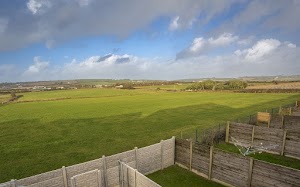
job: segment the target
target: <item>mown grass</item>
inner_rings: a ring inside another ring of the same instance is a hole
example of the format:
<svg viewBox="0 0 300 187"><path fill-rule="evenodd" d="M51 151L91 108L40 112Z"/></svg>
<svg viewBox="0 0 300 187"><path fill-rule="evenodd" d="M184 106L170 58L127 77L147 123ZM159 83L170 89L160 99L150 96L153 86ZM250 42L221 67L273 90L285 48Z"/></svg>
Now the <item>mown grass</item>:
<svg viewBox="0 0 300 187"><path fill-rule="evenodd" d="M33 93L27 93L21 98L31 100L45 98L63 97L72 95L71 99L55 101L16 103L0 106L0 183L15 178L21 178L59 168L63 165L67 166L123 151L152 144L175 135L180 135L180 131L193 132L195 128L204 129L225 120L231 120L259 111L293 102L299 98L299 94L259 94L225 93L212 92L208 93L164 92L136 90L89 89L91 90L82 90L60 91Z"/></svg>
<svg viewBox="0 0 300 187"><path fill-rule="evenodd" d="M176 165L154 173L147 176L148 177L160 185L166 187L181 187L185 186L190 187L222 187L223 185L210 181L191 172Z"/></svg>
<svg viewBox="0 0 300 187"><path fill-rule="evenodd" d="M69 98L73 99L80 98L90 98L109 97L122 96L131 95L146 94L141 91L128 90L112 89L77 89L73 90L62 90L50 91L32 92L22 93L23 97L19 98L19 101L26 101L43 100L52 99Z"/></svg>
<svg viewBox="0 0 300 187"><path fill-rule="evenodd" d="M247 155L256 159L284 166L289 167L300 170L300 161L296 159L284 156L273 154L262 152L263 153L249 154L251 155ZM232 144L226 143L223 143L215 145L215 147L220 149L235 153L240 154L239 150Z"/></svg>

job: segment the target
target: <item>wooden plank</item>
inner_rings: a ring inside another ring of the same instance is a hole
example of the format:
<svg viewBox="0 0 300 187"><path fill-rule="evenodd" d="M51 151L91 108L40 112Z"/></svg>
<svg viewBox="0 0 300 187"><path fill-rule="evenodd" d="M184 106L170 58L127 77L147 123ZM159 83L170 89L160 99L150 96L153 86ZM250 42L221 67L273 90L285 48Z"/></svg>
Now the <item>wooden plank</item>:
<svg viewBox="0 0 300 187"><path fill-rule="evenodd" d="M287 132L285 129L283 137L283 141L282 146L281 155L284 155L284 151L286 142L286 138Z"/></svg>
<svg viewBox="0 0 300 187"><path fill-rule="evenodd" d="M253 158L250 158L249 166L248 179L248 186L250 187L251 185L252 178L253 166Z"/></svg>
<svg viewBox="0 0 300 187"><path fill-rule="evenodd" d="M255 131L255 126L253 126L252 133L251 144L253 144Z"/></svg>
<svg viewBox="0 0 300 187"><path fill-rule="evenodd" d="M229 137L229 133L230 123L231 122L227 121L226 129L226 133L225 142L228 143Z"/></svg>
<svg viewBox="0 0 300 187"><path fill-rule="evenodd" d="M210 148L210 158L209 173L208 177L210 180L212 175L212 171L213 157L213 152L214 148L212 145Z"/></svg>

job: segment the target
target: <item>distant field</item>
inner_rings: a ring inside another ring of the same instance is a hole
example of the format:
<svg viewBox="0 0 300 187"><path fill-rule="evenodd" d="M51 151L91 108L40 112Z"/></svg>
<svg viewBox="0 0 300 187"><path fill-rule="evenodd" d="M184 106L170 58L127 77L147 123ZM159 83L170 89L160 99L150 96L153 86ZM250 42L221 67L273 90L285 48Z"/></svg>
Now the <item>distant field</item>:
<svg viewBox="0 0 300 187"><path fill-rule="evenodd" d="M183 84L178 84L180 85L175 84L171 85L158 85L148 86L138 87L136 88L140 88L150 90L155 90L159 89L164 90L179 90L184 89L190 85L192 84L185 83Z"/></svg>
<svg viewBox="0 0 300 187"><path fill-rule="evenodd" d="M0 106L0 183L15 178L20 178L70 165L112 154L158 142L162 139L168 138L174 135L179 135L181 130L193 132L196 127L204 129L221 121L235 119L252 113L292 102L300 98L300 94L256 94L213 92L197 92L199 93L158 91L144 90L88 89L84 90L74 90L28 93L24 93L20 100L36 100L62 98L67 97L71 99L52 101L17 103Z"/></svg>
<svg viewBox="0 0 300 187"><path fill-rule="evenodd" d="M11 97L11 95L10 94L6 94L2 95L0 93L0 104L3 102L8 101Z"/></svg>
<svg viewBox="0 0 300 187"><path fill-rule="evenodd" d="M300 82L295 82L279 83L281 82L277 83L279 84L269 83L253 84L248 86L246 89L300 89Z"/></svg>

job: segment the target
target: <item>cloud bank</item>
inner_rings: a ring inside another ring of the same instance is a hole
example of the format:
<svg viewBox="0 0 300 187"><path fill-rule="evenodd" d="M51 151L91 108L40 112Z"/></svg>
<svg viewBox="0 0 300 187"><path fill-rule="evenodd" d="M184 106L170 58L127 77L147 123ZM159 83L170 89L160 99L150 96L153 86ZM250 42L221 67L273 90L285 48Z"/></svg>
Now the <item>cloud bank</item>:
<svg viewBox="0 0 300 187"><path fill-rule="evenodd" d="M200 37L194 39L190 46L178 53L187 53L181 58L174 59L154 58L145 58L127 54L120 55L114 54L109 54L102 56L92 56L80 61L76 59L68 60L63 66L52 66L50 61L44 60L40 57L35 57L32 64L19 75L4 75L10 77L16 81L60 79L102 78L122 79L126 78L131 79L161 79L168 80L207 77L237 77L241 76L295 74L299 74L300 66L298 62L300 58L300 48L291 42L269 38L255 41L252 46L246 47L237 44L244 40L235 35L229 33L225 33L215 37L206 38ZM235 50L231 51L221 56L217 55L207 55L203 52L207 50L213 51L224 47L235 47ZM13 70L14 67L7 65L1 65L0 70Z"/></svg>

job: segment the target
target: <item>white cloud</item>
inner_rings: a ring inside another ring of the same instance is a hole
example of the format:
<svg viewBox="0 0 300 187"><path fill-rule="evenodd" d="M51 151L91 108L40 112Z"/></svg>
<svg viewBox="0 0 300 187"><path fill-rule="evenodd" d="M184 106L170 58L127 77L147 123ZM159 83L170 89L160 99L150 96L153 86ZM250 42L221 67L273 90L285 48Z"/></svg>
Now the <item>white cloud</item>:
<svg viewBox="0 0 300 187"><path fill-rule="evenodd" d="M0 34L5 32L7 28L9 21L7 18L0 18Z"/></svg>
<svg viewBox="0 0 300 187"><path fill-rule="evenodd" d="M273 39L264 39L266 40L261 40L256 43L253 47L245 50L244 49L242 53L241 51L241 54L245 54L245 59L251 61L255 61L271 53L281 45L281 42L277 40Z"/></svg>
<svg viewBox="0 0 300 187"><path fill-rule="evenodd" d="M180 27L178 22L179 20L179 16L176 16L176 17L172 19L169 26L169 30L172 31L176 30Z"/></svg>
<svg viewBox="0 0 300 187"><path fill-rule="evenodd" d="M208 43L212 46L216 47L219 46L225 46L230 44L238 40L239 37L237 36L232 35L234 34L228 33L223 33L223 34L218 37L219 38L213 39L215 38L210 38L208 39Z"/></svg>
<svg viewBox="0 0 300 187"><path fill-rule="evenodd" d="M201 55L207 52L216 48L227 46L237 41L239 37L234 35L230 33L224 33L222 34L216 38L212 37L208 39L204 39L203 37L195 38L190 46L177 54L177 59L193 57Z"/></svg>
<svg viewBox="0 0 300 187"><path fill-rule="evenodd" d="M285 41L284 44L290 48L296 48L297 47L296 44L290 43L292 42Z"/></svg>
<svg viewBox="0 0 300 187"><path fill-rule="evenodd" d="M45 70L49 67L49 62L45 61L42 61L40 57L39 56L35 56L37 57L34 57L34 64L33 64L30 66L28 68L25 72L25 74L29 74L28 75L40 73Z"/></svg>
<svg viewBox="0 0 300 187"><path fill-rule="evenodd" d="M47 9L51 7L52 6L49 0L29 0L27 3L27 7L31 13L35 15L36 14L40 13L41 14L45 12L46 10Z"/></svg>
<svg viewBox="0 0 300 187"><path fill-rule="evenodd" d="M192 44L189 49L190 51L195 52L202 51L207 43L208 42L203 39L205 38L199 37L201 38L196 38L194 39Z"/></svg>

